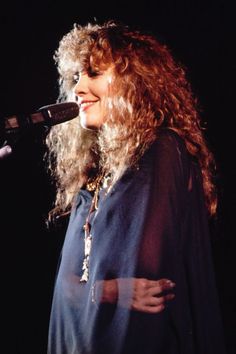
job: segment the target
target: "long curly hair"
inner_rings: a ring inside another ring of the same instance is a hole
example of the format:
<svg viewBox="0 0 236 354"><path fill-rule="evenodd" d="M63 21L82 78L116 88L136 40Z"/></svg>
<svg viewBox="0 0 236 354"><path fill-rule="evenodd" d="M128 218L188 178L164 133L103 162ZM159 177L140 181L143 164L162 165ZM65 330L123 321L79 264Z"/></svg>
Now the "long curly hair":
<svg viewBox="0 0 236 354"><path fill-rule="evenodd" d="M57 188L54 212L61 213L71 208L74 196L86 182L91 174L103 171L111 175L113 185L129 166L135 165L145 151L158 136L158 127L167 127L176 131L184 140L189 153L198 160L202 173L206 204L210 215L215 214L217 203L217 196L215 186L213 182L214 158L206 143L201 125L198 103L187 80L185 68L175 60L167 46L156 39L153 35L136 30L132 30L127 26L113 21L109 21L102 25L90 23L84 26L75 24L71 31L62 38L55 53L55 60L59 73L60 101L70 101L76 99L73 90L75 84L74 75L79 71L91 72L107 69L112 65L115 85L111 85L105 104L106 117L103 126L95 132L80 127L79 117L51 128L46 140L48 147L49 168L55 179Z"/></svg>

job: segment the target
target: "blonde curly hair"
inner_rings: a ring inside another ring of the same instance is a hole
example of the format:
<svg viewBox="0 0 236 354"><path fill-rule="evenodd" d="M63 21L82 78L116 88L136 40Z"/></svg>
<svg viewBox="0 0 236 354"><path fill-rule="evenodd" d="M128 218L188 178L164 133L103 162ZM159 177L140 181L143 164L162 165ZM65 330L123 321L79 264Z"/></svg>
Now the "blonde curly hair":
<svg viewBox="0 0 236 354"><path fill-rule="evenodd" d="M206 143L201 125L197 101L193 94L183 66L176 62L166 45L162 44L152 35L135 30L121 24L110 21L102 25L90 24L83 26L75 24L72 30L63 37L55 54L55 60L60 75L59 82L60 92L59 101L67 101L76 100L73 95L74 75L81 71L92 72L107 69L112 65L115 79L115 87L110 89L106 104L106 116L105 123L97 132L84 129L80 126L79 117L70 121L52 127L46 139L48 150L49 168L56 181L57 191L54 212L61 213L71 208L74 196L86 182L90 174L101 171L111 174L113 184L118 180L128 166L135 165L142 155L158 135L158 128L164 126L175 130L184 140L188 150L199 162L202 172L206 204L210 215L215 214L217 203L216 191L213 181L214 158Z"/></svg>

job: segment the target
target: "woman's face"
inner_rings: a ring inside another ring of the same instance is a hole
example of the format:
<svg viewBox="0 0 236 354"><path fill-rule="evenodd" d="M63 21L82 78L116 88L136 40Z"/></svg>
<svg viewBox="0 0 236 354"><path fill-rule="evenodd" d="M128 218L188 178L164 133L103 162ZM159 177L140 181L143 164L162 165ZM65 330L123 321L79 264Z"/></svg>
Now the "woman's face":
<svg viewBox="0 0 236 354"><path fill-rule="evenodd" d="M100 128L103 123L105 119L104 104L103 105L105 99L108 95L108 91L112 81L112 69L111 68L97 73L92 72L90 73L84 72L78 73L75 77L76 83L73 89L77 101L80 107L80 118L81 126L86 129L96 129Z"/></svg>

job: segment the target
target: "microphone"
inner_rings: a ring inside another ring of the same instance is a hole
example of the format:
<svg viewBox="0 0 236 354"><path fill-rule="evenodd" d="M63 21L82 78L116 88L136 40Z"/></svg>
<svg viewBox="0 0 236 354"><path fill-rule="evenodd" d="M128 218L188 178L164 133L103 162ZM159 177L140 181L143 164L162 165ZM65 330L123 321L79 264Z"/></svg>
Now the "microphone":
<svg viewBox="0 0 236 354"><path fill-rule="evenodd" d="M20 131L25 130L33 126L34 124L40 126L48 126L48 127L65 122L74 118L78 116L79 112L79 105L75 102L65 102L61 103L53 104L40 107L36 112L26 116L22 115L15 115L4 118L3 127L2 126L3 131L6 135L9 134Z"/></svg>

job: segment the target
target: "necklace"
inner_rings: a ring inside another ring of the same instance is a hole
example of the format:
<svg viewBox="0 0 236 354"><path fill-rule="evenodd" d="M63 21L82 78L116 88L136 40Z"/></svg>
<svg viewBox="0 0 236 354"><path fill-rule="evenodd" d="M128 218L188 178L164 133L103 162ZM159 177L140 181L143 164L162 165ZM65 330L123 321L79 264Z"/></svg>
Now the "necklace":
<svg viewBox="0 0 236 354"><path fill-rule="evenodd" d="M104 173L91 181L88 181L86 187L88 191L93 191L94 193L88 214L85 223L83 227L84 231L84 258L82 267L83 273L80 282L87 282L89 278L89 261L91 249L92 240L90 220L91 213L98 209L98 204L99 192L102 186L102 181L106 182L106 186L109 178L109 176L105 177Z"/></svg>

